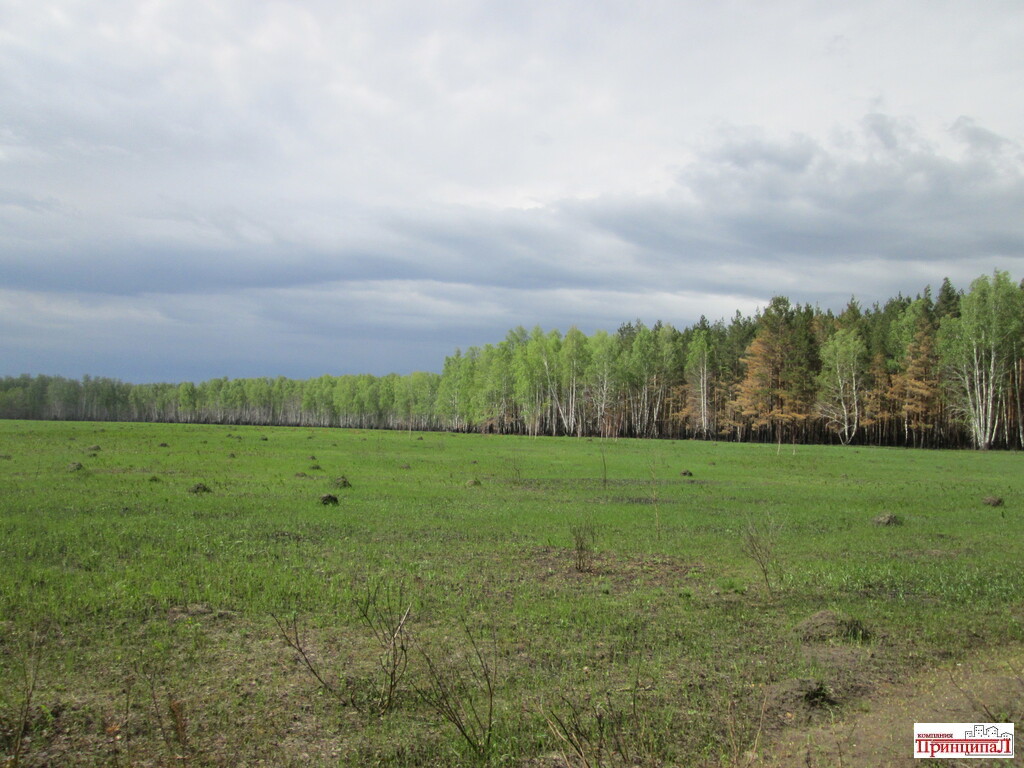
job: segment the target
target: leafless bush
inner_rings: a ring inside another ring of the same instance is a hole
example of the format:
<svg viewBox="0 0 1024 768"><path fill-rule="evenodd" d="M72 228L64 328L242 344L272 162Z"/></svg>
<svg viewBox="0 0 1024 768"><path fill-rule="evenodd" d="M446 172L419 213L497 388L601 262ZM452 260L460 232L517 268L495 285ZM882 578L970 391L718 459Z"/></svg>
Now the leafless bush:
<svg viewBox="0 0 1024 768"><path fill-rule="evenodd" d="M664 735L664 727L653 724L649 705L644 702L642 694L652 689L653 685L641 685L639 671L635 680L628 688L606 691L594 701L588 697L581 701L565 696L561 697L561 707L543 713L549 729L560 744L560 750L567 765L572 765L570 754L584 768L601 768L615 766L632 766L642 764L659 750L658 740Z"/></svg>
<svg viewBox="0 0 1024 768"><path fill-rule="evenodd" d="M465 622L462 627L468 647L461 649L461 653L448 653L446 660L426 649L420 649L427 668L425 684L415 688L422 701L456 729L479 763L486 764L492 753L495 728L495 702L500 679L498 667L498 650L496 636L492 628L489 638L483 633L478 638Z"/></svg>
<svg viewBox="0 0 1024 768"><path fill-rule="evenodd" d="M574 545L575 569L582 573L589 572L593 570L597 530L595 524L591 521L583 521L570 526L570 533L573 537Z"/></svg>
<svg viewBox="0 0 1024 768"><path fill-rule="evenodd" d="M769 513L759 520L749 517L742 531L741 547L745 555L754 561L761 573L767 589L770 595L774 593L773 581L781 581L783 570L778 551L778 545L783 525Z"/></svg>
<svg viewBox="0 0 1024 768"><path fill-rule="evenodd" d="M18 655L21 668L21 675L17 685L20 702L14 715L13 748L6 765L12 768L18 768L24 750L31 724L33 701L38 684L43 652L42 632L34 629L21 641Z"/></svg>
<svg viewBox="0 0 1024 768"><path fill-rule="evenodd" d="M350 695L335 684L329 682L313 659L304 639L301 634L297 615L293 614L289 619L281 620L276 615L271 616L286 644L295 652L307 671L318 683L323 690L335 698L344 705L356 706Z"/></svg>
<svg viewBox="0 0 1024 768"><path fill-rule="evenodd" d="M360 619L369 630L379 648L375 672L370 676L346 676L344 680L332 682L316 662L300 631L297 615L283 621L276 616L272 616L285 643L295 652L307 671L325 691L345 706L376 715L386 714L393 709L408 666L408 636L406 626L413 606L407 604L404 586L377 583L367 585L354 603Z"/></svg>
<svg viewBox="0 0 1024 768"><path fill-rule="evenodd" d="M144 680L149 690L150 708L162 740L170 758L177 763L188 765L196 753L189 739L189 721L184 700L174 695L161 680L162 676L153 666L146 664L139 664L136 669L137 674Z"/></svg>
<svg viewBox="0 0 1024 768"><path fill-rule="evenodd" d="M406 626L412 607L405 594L404 584L397 585L376 583L372 585L368 584L356 602L356 608L363 623L371 632L380 650L378 661L377 679L374 685L372 705L376 713L383 714L392 709L402 680L408 668L408 642Z"/></svg>

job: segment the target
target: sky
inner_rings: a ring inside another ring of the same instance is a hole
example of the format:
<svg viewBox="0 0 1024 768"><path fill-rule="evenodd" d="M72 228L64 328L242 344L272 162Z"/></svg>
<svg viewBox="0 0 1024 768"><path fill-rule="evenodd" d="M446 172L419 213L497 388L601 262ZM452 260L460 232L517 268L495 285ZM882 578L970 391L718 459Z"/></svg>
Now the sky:
<svg viewBox="0 0 1024 768"><path fill-rule="evenodd" d="M0 0L0 374L103 375L137 383L230 377L438 371L454 349L499 342L514 326L615 331L624 321L664 322L677 326L756 312L776 294L840 311L854 295L864 306L950 279L958 289L996 269L1024 278L1024 5L1017 0L813 2L522 0L515 2L388 0Z"/></svg>

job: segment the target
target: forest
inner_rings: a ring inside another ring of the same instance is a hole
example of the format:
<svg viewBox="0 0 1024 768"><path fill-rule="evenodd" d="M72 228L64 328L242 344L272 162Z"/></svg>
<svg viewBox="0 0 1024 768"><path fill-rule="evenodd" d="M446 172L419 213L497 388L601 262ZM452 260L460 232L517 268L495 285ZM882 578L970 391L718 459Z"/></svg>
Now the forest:
<svg viewBox="0 0 1024 768"><path fill-rule="evenodd" d="M441 373L323 376L305 381L286 378L211 379L203 382L132 384L109 378L85 376L80 380L32 374L0 378L0 418L25 419L170 422L464 431L587 437L689 438L756 442L1021 449L1024 445L1024 281L1017 285L1005 271L976 278L966 290L958 290L947 278L935 294L928 288L914 298L899 296L863 309L854 298L838 313L776 297L752 317L737 312L730 320L706 320L680 330L667 323L626 322L614 333L514 328L499 342L457 351L445 359Z"/></svg>

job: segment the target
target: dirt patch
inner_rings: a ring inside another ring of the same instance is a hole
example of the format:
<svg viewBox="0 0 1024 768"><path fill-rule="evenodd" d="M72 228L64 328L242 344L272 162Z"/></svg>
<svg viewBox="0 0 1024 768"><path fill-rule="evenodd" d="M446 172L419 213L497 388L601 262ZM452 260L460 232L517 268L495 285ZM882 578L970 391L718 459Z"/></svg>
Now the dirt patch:
<svg viewBox="0 0 1024 768"><path fill-rule="evenodd" d="M860 642L871 638L871 632L860 620L828 610L823 610L798 623L794 628L794 633L803 643L854 642Z"/></svg>
<svg viewBox="0 0 1024 768"><path fill-rule="evenodd" d="M216 610L206 603L196 603L180 606L173 606L168 610L167 617L169 621L174 622L180 621L184 619L198 619L202 618L217 619L224 619L233 618L236 616L235 612L226 610Z"/></svg>
<svg viewBox="0 0 1024 768"><path fill-rule="evenodd" d="M575 568L575 551L570 547L539 547L530 551L525 558L524 572L534 574L542 581L571 583L582 582L592 582L598 578L604 578L615 584L634 584L638 582L655 586L677 586L690 575L703 569L703 564L665 556L623 556L608 552L593 552L590 570L582 573Z"/></svg>
<svg viewBox="0 0 1024 768"><path fill-rule="evenodd" d="M838 696L825 681L820 679L802 678L791 678L770 686L765 694L764 714L764 727L770 731L776 728L798 724L806 724L812 721L816 714L825 712L841 703Z"/></svg>
<svg viewBox="0 0 1024 768"><path fill-rule="evenodd" d="M811 768L878 768L915 768L922 763L911 757L913 723L918 722L1019 722L1024 715L1024 645L997 649L985 649L970 659L928 670L904 682L883 684L859 701L859 712L805 727L787 729L775 735L749 764L751 768L788 768L793 765ZM972 767L1023 765L1024 761L1018 749L1016 760L970 760ZM800 688L793 686L790 698L800 695Z"/></svg>

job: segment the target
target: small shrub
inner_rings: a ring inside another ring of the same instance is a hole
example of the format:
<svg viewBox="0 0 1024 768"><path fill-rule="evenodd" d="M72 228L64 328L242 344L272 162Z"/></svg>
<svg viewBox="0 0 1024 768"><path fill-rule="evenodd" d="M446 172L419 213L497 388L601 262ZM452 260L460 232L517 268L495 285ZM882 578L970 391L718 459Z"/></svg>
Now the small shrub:
<svg viewBox="0 0 1024 768"><path fill-rule="evenodd" d="M504 681L498 666L500 657L496 636L492 628L489 639L482 629L478 639L470 629L468 623L463 623L463 629L468 641L468 648L464 646L446 654L448 658L442 661L434 652L421 648L421 654L426 665L426 684L416 686L416 691L422 702L456 729L480 765L486 765L490 762L497 722L496 696Z"/></svg>
<svg viewBox="0 0 1024 768"><path fill-rule="evenodd" d="M570 526L570 533L573 537L574 547L574 564L577 572L589 572L593 570L594 559L597 531L594 522L587 521Z"/></svg>
<svg viewBox="0 0 1024 768"><path fill-rule="evenodd" d="M778 551L778 544L782 529L781 523L767 513L759 522L749 517L742 533L741 546L744 554L754 561L761 573L769 594L774 592L773 581L782 581L783 570Z"/></svg>

